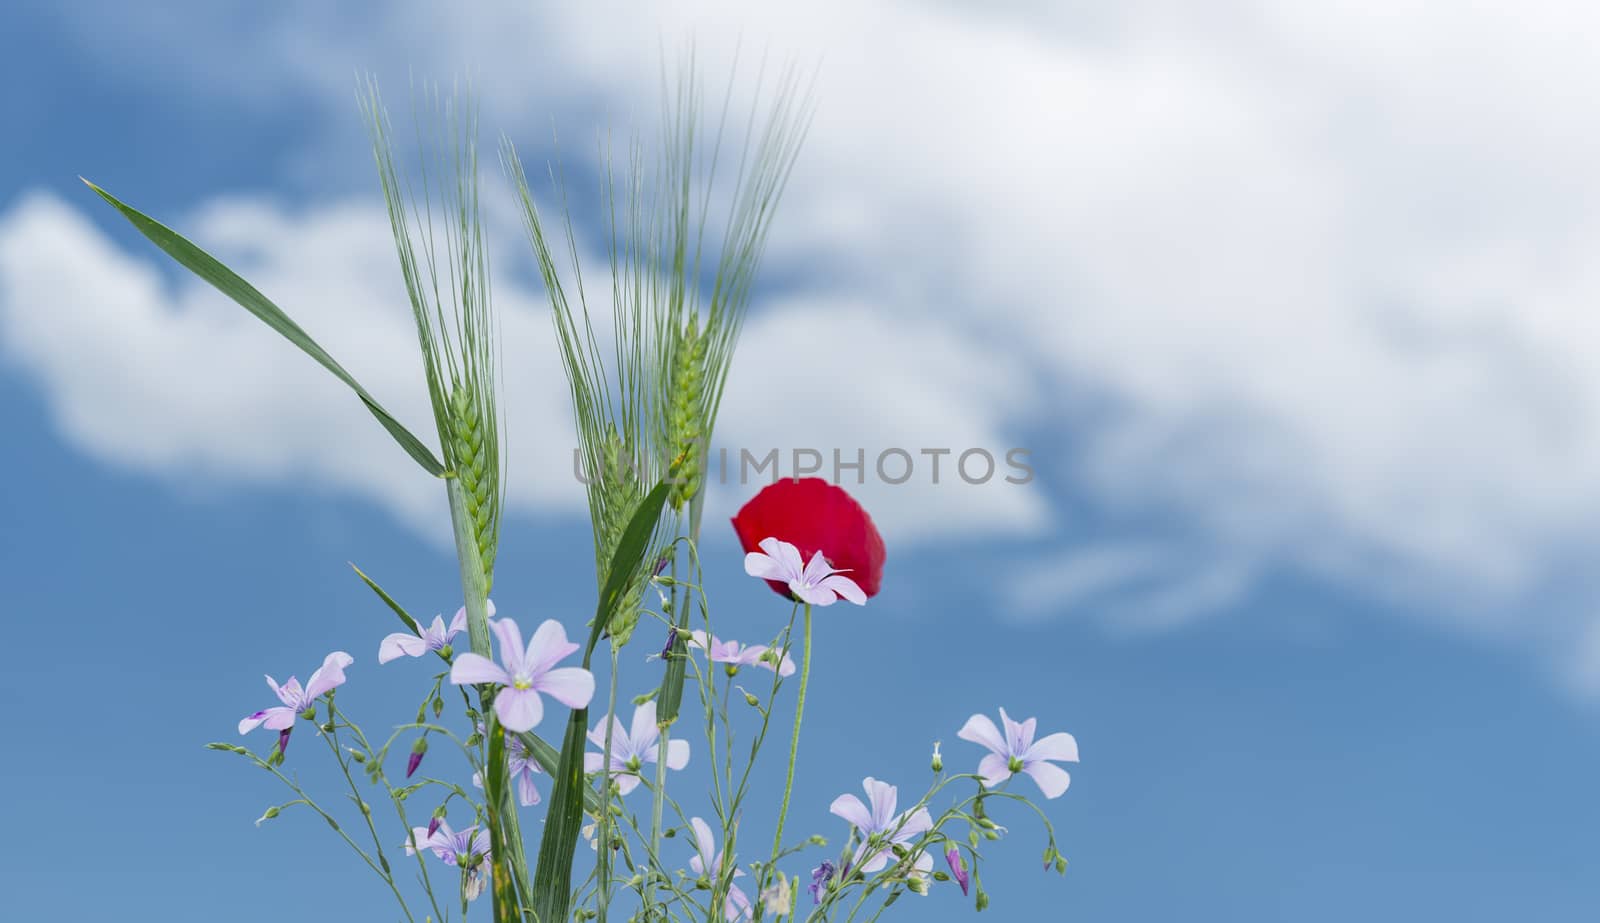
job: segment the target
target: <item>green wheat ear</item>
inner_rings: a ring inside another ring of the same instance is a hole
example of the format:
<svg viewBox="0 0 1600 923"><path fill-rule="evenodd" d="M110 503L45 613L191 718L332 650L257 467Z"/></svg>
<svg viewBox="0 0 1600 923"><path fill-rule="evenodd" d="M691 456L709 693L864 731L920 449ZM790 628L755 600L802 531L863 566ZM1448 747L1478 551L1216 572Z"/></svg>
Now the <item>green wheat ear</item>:
<svg viewBox="0 0 1600 923"><path fill-rule="evenodd" d="M706 338L699 333L698 315L692 315L674 345L671 378L670 444L672 456L668 469L673 486L669 501L675 511L681 511L700 490L703 472L702 457L704 450L706 417L704 403Z"/></svg>
<svg viewBox="0 0 1600 923"><path fill-rule="evenodd" d="M496 558L504 492L502 473L505 462L500 426L497 321L492 308L488 251L480 215L476 109L469 103L430 87L423 91L417 129L419 151L411 170L403 169L395 154L390 121L375 83L369 80L360 98L372 140L373 153L418 338L434 418L445 458L446 476L459 478L466 522L487 590Z"/></svg>
<svg viewBox="0 0 1600 923"><path fill-rule="evenodd" d="M644 497L636 465L625 441L612 426L604 443L600 499L600 527L596 546L598 570L604 571L615 553L626 527ZM625 591L606 628L613 646L619 649L628 642L639 620L641 599L648 575L641 575Z"/></svg>
<svg viewBox="0 0 1600 923"><path fill-rule="evenodd" d="M487 441L488 429L474 391L457 384L452 390L450 406L452 440L451 453L457 464L456 473L462 484L467 514L472 526L478 547L486 582L491 584L497 548L499 516L494 473L491 468Z"/></svg>

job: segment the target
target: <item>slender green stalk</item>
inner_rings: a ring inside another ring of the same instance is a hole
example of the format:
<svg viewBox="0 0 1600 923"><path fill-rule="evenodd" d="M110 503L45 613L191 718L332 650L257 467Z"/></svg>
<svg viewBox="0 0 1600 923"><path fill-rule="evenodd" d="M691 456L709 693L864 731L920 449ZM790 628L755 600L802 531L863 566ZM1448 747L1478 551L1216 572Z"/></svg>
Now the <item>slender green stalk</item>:
<svg viewBox="0 0 1600 923"><path fill-rule="evenodd" d="M520 896L525 889L526 862L523 852L519 818L509 795L509 775L504 748L504 733L492 708L493 692L487 689L479 689L479 702L486 726L488 757L483 774L492 852L496 919L505 923L521 923ZM480 557L477 531L469 513L465 491L459 479L450 477L446 482L466 611L470 645L473 653L492 658L487 611L487 583Z"/></svg>
<svg viewBox="0 0 1600 923"><path fill-rule="evenodd" d="M610 755L612 751L614 733L618 682L618 648L612 645L606 724L604 740L601 782L602 788L602 811L596 820L598 840L596 878L597 923L607 923L608 906L610 893L611 849L611 833L612 823L610 814L612 774ZM660 752L663 762L665 752L663 748Z"/></svg>
<svg viewBox="0 0 1600 923"><path fill-rule="evenodd" d="M777 822L771 861L763 871L761 886L764 890L782 848L782 837L792 791L802 721L807 695L809 671L812 650L812 607L808 602L805 606L803 621L803 639L804 649L802 655L800 682L797 698L793 732L786 775L786 781Z"/></svg>

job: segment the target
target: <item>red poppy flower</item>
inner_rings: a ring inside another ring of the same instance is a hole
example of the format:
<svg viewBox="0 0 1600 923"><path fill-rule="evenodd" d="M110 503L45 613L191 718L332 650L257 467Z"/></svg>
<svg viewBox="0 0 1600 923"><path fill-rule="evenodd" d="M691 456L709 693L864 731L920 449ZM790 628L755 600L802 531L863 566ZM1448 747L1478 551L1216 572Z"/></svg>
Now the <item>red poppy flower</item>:
<svg viewBox="0 0 1600 923"><path fill-rule="evenodd" d="M805 561L819 551L832 567L845 572L869 598L878 592L886 555L885 545L870 516L845 490L820 478L782 479L762 489L731 521L746 553L759 551L759 542L772 537L796 546ZM791 595L788 587L778 581L767 580L773 590L788 599Z"/></svg>

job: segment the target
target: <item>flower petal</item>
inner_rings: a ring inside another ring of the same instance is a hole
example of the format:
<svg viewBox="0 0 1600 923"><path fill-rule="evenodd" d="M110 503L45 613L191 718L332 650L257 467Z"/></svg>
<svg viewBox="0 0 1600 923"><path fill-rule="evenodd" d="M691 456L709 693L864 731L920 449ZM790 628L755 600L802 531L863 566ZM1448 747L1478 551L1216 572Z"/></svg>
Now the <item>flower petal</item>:
<svg viewBox="0 0 1600 923"><path fill-rule="evenodd" d="M534 783L532 772L525 770L518 775L518 792L519 804L524 807L531 807L539 804L541 800L540 793Z"/></svg>
<svg viewBox="0 0 1600 923"><path fill-rule="evenodd" d="M729 890L725 903L725 916L728 921L747 919L752 916L753 910L751 903L744 891L736 885L730 885Z"/></svg>
<svg viewBox="0 0 1600 923"><path fill-rule="evenodd" d="M1036 741L1023 756L1024 760L1029 762L1037 760L1051 760L1077 762L1079 758L1077 743L1073 735L1066 733L1056 733Z"/></svg>
<svg viewBox="0 0 1600 923"><path fill-rule="evenodd" d="M584 755L583 771L587 774L600 772L604 768L606 760L605 755L601 753L587 752Z"/></svg>
<svg viewBox="0 0 1600 923"><path fill-rule="evenodd" d="M579 645L569 641L563 625L555 619L547 619L539 625L527 644L525 665L531 674L535 675L548 670L561 660L579 649Z"/></svg>
<svg viewBox="0 0 1600 923"><path fill-rule="evenodd" d="M494 700L494 709L504 727L509 730L520 732L530 731L542 721L543 707L539 693L531 689L518 689L507 685L497 693Z"/></svg>
<svg viewBox="0 0 1600 923"><path fill-rule="evenodd" d="M801 580L810 585L819 585L823 579L834 572L827 562L822 552L816 550L801 572Z"/></svg>
<svg viewBox="0 0 1600 923"><path fill-rule="evenodd" d="M845 794L836 798L830 806L830 813L844 819L850 824L860 830L868 831L872 830L872 814L859 798L853 794Z"/></svg>
<svg viewBox="0 0 1600 923"><path fill-rule="evenodd" d="M688 741L674 739L667 742L667 764L668 768L675 771L684 769L690 759L690 745Z"/></svg>
<svg viewBox="0 0 1600 923"><path fill-rule="evenodd" d="M802 581L790 581L789 587L794 596L811 605L822 607L832 605L838 598L836 593L832 589L820 586L816 587L806 586Z"/></svg>
<svg viewBox="0 0 1600 923"><path fill-rule="evenodd" d="M976 743L988 749L994 754L1008 755L1005 739L990 718L982 714L974 714L956 734L961 739Z"/></svg>
<svg viewBox="0 0 1600 923"><path fill-rule="evenodd" d="M463 652L455 657L451 667L450 680L455 685L471 685L484 683L506 685L511 684L511 677L502 667L485 657L471 652Z"/></svg>
<svg viewBox="0 0 1600 923"><path fill-rule="evenodd" d="M704 874L712 868L715 855L715 848L716 844L708 824L702 819L698 817L691 817L690 822L694 837L696 852L696 858L702 863L700 873Z"/></svg>
<svg viewBox="0 0 1600 923"><path fill-rule="evenodd" d="M778 561L772 557L762 552L751 552L746 554L744 568L747 575L764 579L786 582L791 579Z"/></svg>
<svg viewBox="0 0 1600 923"><path fill-rule="evenodd" d="M637 774L633 773L618 773L613 777L618 787L618 793L623 796L627 795L637 787L641 781Z"/></svg>
<svg viewBox="0 0 1600 923"><path fill-rule="evenodd" d="M334 651L326 656L322 666L312 674L305 689L305 698L309 700L317 698L347 681L343 671L353 663L353 657L344 651Z"/></svg>
<svg viewBox="0 0 1600 923"><path fill-rule="evenodd" d="M265 726L268 730L280 731L292 727L297 717L297 713L292 709L286 706L274 706L251 714L239 722L238 729L240 734L245 734L259 726Z"/></svg>
<svg viewBox="0 0 1600 923"><path fill-rule="evenodd" d="M759 546L774 559L790 580L801 578L804 573L804 560L798 548L794 544L772 537L760 541Z"/></svg>
<svg viewBox="0 0 1600 923"><path fill-rule="evenodd" d="M893 854L884 847L876 847L869 850L864 842L858 849L853 866L858 869L864 874L870 875L883 869L888 863Z"/></svg>
<svg viewBox="0 0 1600 923"><path fill-rule="evenodd" d="M899 822L899 828L892 839L897 842L907 842L913 840L932 829L933 823L931 815L926 808L918 808Z"/></svg>
<svg viewBox="0 0 1600 923"><path fill-rule="evenodd" d="M558 701L573 709L586 707L593 698L595 683L593 675L590 671L577 667L556 668L535 677L532 685L533 689L550 695Z"/></svg>
<svg viewBox="0 0 1600 923"><path fill-rule="evenodd" d="M404 656L419 657L427 652L427 644L423 639L409 633L397 632L386 636L379 645L378 662L384 664Z"/></svg>
<svg viewBox="0 0 1600 923"><path fill-rule="evenodd" d="M1011 719L1003 707L999 709L1005 733L1006 754L1010 756L1021 756L1032 743L1034 720L1030 718L1024 722L1017 722Z"/></svg>
<svg viewBox="0 0 1600 923"><path fill-rule="evenodd" d="M1026 764L1023 771L1035 781L1047 799L1054 799L1064 794L1070 784L1070 774L1054 764L1042 761Z"/></svg>
<svg viewBox="0 0 1600 923"><path fill-rule="evenodd" d="M870 829L874 832L887 831L895 817L897 805L897 786L868 777L864 781L863 786L868 795L874 826Z"/></svg>
<svg viewBox="0 0 1600 923"><path fill-rule="evenodd" d="M839 596L856 605L865 605L867 597L863 590L850 578L839 574L835 574L822 580L819 586L832 590Z"/></svg>
<svg viewBox="0 0 1600 923"><path fill-rule="evenodd" d="M989 754L981 760L978 769L978 773L982 778L983 784L989 788L996 788L1010 778L1012 774L1008 758L1000 754Z"/></svg>
<svg viewBox="0 0 1600 923"><path fill-rule="evenodd" d="M446 639L452 638L456 635L467 629L467 616L465 607L464 606L459 609L452 619L446 631ZM488 615L492 617L494 610L491 602L488 607Z"/></svg>
<svg viewBox="0 0 1600 923"><path fill-rule="evenodd" d="M519 626L512 618L496 620L490 627L500 644L500 661L507 673L513 676L527 672L528 666L525 661L525 651Z"/></svg>
<svg viewBox="0 0 1600 923"><path fill-rule="evenodd" d="M634 752L641 753L654 748L659 738L659 732L656 722L657 711L655 700L649 700L636 707L634 711L628 736Z"/></svg>

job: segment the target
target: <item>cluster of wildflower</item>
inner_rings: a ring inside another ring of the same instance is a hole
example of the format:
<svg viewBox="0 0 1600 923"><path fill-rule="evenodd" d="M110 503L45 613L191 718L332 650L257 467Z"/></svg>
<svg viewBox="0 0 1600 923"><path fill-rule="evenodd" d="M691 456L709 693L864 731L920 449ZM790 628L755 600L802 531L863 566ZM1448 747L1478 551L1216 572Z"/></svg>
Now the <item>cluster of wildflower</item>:
<svg viewBox="0 0 1600 923"><path fill-rule="evenodd" d="M986 814L993 800L1027 800L1007 786L1014 775L1027 775L1047 800L1063 795L1071 778L1057 763L1078 761L1077 742L1067 733L1036 736L1036 721L973 714L956 734L986 751L968 773L947 773L938 743L933 750L934 785L908 806L896 785L870 776L862 780L863 795L838 795L828 810L849 825L843 850L811 866L807 885L781 868L826 841L812 835L793 845L783 840L809 669L812 610L844 601L863 606L877 591L884 559L882 542L864 511L839 488L819 481L784 481L765 489L733 522L746 546L745 570L793 603L789 625L769 643L749 644L715 635L699 582L652 577L669 635L666 660L681 639L705 709L704 733L712 812L685 811L667 791L667 772L681 773L691 765L691 741L674 737L653 693L639 697L626 725L618 716L615 669L606 714L587 731L584 838L596 849L596 872L577 896L576 919L604 918L635 905L641 919L793 920L854 916L869 900L890 904L905 892L926 896L935 882L948 882L983 910L989 899L979 877L980 845L1007 832ZM455 652L453 643L467 628L466 610L424 626L403 615L409 629L381 639L378 663L435 655L444 663L413 721L375 747L334 700L355 658L341 651L329 654L307 683L267 681L281 704L252 713L238 724L241 735L262 727L280 734L266 757L229 743L211 746L245 755L289 785L297 798L268 810L263 821L301 804L323 817L407 905L371 809L351 771L356 764L391 800L405 837L399 846L418 863L417 878L438 921L450 918L422 857L430 853L457 876L453 892L464 918L469 902L498 887L502 862L519 863L520 843L503 857L492 836L485 784L490 753L502 753L518 806L529 809L544 802L537 779L554 769L555 751L535 735L552 702L570 709L587 709L597 692L593 672L564 662L580 649L557 620L543 620L526 640L516 619L499 616L490 602L488 623L494 650ZM734 855L756 755L764 742L780 687L798 674L800 684L784 792L771 853L742 867ZM295 780L281 772L291 731L301 719L314 724L343 771L372 843L365 847ZM418 776L431 738L454 741L472 767L471 788L448 777ZM744 761L734 756L735 723L727 702L735 687L759 719ZM471 733L461 740L440 724L448 685L458 686ZM412 825L407 808L424 789L441 795L425 825ZM384 768L390 748L411 740L403 780L390 781ZM684 835L690 843L681 868L668 867L661 841ZM946 788L964 779L974 784L936 816L931 803ZM696 604L706 627L684 631L671 614ZM1046 867L1065 868L1047 820ZM640 790L648 795L644 817L627 809L625 800ZM448 822L453 807L472 821L459 829ZM793 637L796 617L803 612L803 647ZM801 891L810 895L812 907L799 909ZM760 678L753 691L735 683ZM834 517L819 526L818 509Z"/></svg>

